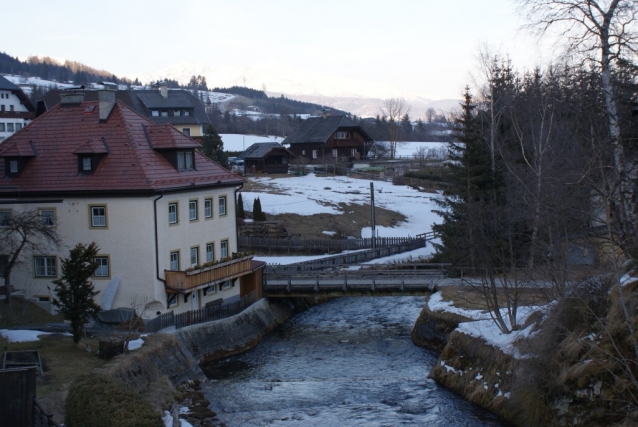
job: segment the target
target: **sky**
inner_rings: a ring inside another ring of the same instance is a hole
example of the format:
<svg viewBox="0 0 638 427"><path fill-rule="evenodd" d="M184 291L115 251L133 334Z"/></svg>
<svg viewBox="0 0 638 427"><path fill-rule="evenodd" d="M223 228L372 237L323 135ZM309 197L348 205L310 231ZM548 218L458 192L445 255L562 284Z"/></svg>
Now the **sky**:
<svg viewBox="0 0 638 427"><path fill-rule="evenodd" d="M63 1L38 3L38 7L26 8L21 2L7 2L3 7L4 16L22 16L26 19L5 19L2 32L19 36L5 38L1 51L22 59L34 55L73 60L123 76L134 78L185 62L213 67L223 65L242 68L259 66L278 70L263 81L250 81L247 85L260 89L264 86L276 89L276 78L289 77L303 79L304 73L320 76L318 86L336 84L332 77L342 82L357 82L365 95L385 98L389 95L433 99L459 98L464 85L471 83L470 71L476 67L479 47L485 45L494 51L510 55L516 67L531 68L546 59L534 38L518 31L522 21L517 17L515 0L464 0L444 1L422 0L323 0L319 1L289 0L184 0L180 1L150 0L95 2ZM208 81L209 86L216 86L216 81Z"/></svg>

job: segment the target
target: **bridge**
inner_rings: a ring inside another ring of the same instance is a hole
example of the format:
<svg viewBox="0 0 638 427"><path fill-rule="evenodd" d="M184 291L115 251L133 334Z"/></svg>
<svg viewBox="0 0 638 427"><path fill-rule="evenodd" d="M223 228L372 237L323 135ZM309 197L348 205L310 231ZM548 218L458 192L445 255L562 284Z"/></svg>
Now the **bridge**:
<svg viewBox="0 0 638 427"><path fill-rule="evenodd" d="M333 297L340 296L411 296L428 295L436 290L437 283L447 276L446 269L450 264L423 264L377 264L370 266L342 266L328 270L311 272L307 271L265 271L263 282L264 297L288 297L325 296ZM353 267L360 268L354 271Z"/></svg>

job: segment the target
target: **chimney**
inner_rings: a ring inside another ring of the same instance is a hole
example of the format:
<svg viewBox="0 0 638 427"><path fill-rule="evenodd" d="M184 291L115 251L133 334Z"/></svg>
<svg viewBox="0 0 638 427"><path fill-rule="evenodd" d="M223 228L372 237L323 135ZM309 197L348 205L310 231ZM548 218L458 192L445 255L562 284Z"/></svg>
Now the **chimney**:
<svg viewBox="0 0 638 427"><path fill-rule="evenodd" d="M65 91L60 91L59 96L60 94L60 100L62 106L67 106L78 105L84 101L85 92L82 90L67 90Z"/></svg>
<svg viewBox="0 0 638 427"><path fill-rule="evenodd" d="M109 90L98 90L99 108L99 117L101 123L107 120L115 104L115 91Z"/></svg>
<svg viewBox="0 0 638 427"><path fill-rule="evenodd" d="M157 84L159 87L160 92L162 97L165 99L169 98L168 97L168 85L166 81L162 81Z"/></svg>
<svg viewBox="0 0 638 427"><path fill-rule="evenodd" d="M330 109L326 108L324 108L322 114L322 116L325 120L325 118L329 117L330 113Z"/></svg>

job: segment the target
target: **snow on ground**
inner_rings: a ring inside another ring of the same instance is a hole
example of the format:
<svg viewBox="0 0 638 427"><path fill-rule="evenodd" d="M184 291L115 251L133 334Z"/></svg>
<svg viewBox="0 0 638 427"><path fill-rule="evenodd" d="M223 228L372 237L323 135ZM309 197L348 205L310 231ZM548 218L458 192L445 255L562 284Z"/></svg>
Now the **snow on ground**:
<svg viewBox="0 0 638 427"><path fill-rule="evenodd" d="M39 331L33 330L14 330L0 329L0 335L1 335L10 342L24 342L39 341L39 335L47 335L51 333Z"/></svg>
<svg viewBox="0 0 638 427"><path fill-rule="evenodd" d="M418 153L421 148L425 150L446 150L447 143L443 142L426 142L404 141L405 142L398 141L396 149L396 156L412 156Z"/></svg>
<svg viewBox="0 0 638 427"><path fill-rule="evenodd" d="M311 215L319 213L341 214L339 203L364 205L370 203L370 180L355 179L348 177L318 177L313 174L301 177L295 176L282 179L273 179L268 177L250 178L256 182L273 186L278 194L255 192L241 192L246 210L251 210L253 201L256 197L260 198L262 209L266 214L296 213L302 215ZM439 220L439 216L432 212L435 207L434 199L441 197L436 194L419 192L407 186L396 186L389 182L374 181L375 206L399 212L407 217L406 221L399 224L395 227L376 227L377 237L404 237L413 236L430 231L433 223ZM370 220L366 217L360 220L362 227L361 235L356 237L371 237L371 229L368 225Z"/></svg>
<svg viewBox="0 0 638 427"><path fill-rule="evenodd" d="M529 325L527 328L506 334L500 331L490 314L481 310L472 310L456 307L454 307L450 301L443 301L441 293L439 292L431 295L428 302L429 309L434 312L445 312L457 314L475 320L473 321L460 323L457 331L473 337L483 338L487 344L499 349L503 352L515 356L520 356L519 352L514 346L515 342L521 339L528 337L532 331L533 325ZM536 311L542 310L546 312L549 306L542 307L532 306L519 306L517 313L517 322L522 325L530 314ZM506 309L502 309L501 314L507 325L509 326Z"/></svg>
<svg viewBox="0 0 638 427"><path fill-rule="evenodd" d="M241 135L243 134L220 134L224 145L224 151L244 151L252 145L252 144L260 142L279 142L283 141L283 138L275 136Z"/></svg>

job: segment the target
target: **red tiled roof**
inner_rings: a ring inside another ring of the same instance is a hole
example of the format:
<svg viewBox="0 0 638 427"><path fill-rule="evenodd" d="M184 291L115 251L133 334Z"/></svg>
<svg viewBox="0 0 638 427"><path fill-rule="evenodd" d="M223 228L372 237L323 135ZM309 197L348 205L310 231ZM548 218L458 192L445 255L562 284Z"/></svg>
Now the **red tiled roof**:
<svg viewBox="0 0 638 427"><path fill-rule="evenodd" d="M98 102L92 101L73 105L58 105L36 119L29 125L0 144L0 157L32 156L19 177L6 177L5 162L0 160L0 196L15 195L18 190L22 196L29 193L118 192L154 192L196 188L204 186L229 186L242 184L243 178L224 169L195 150L195 170L179 172L163 155L166 149L190 149L200 146L196 142L168 125L156 125L117 100L107 120L100 123ZM90 175L79 174L77 154L103 154L95 172Z"/></svg>

